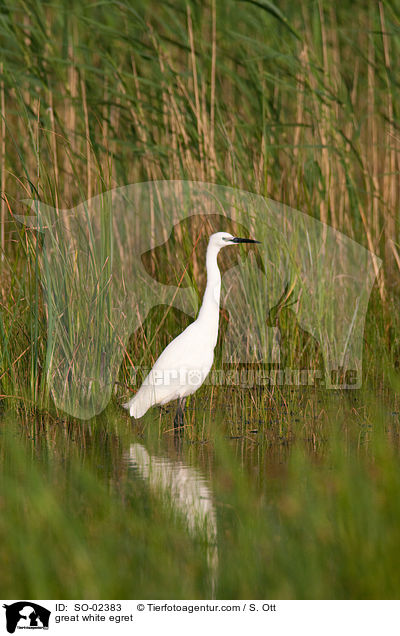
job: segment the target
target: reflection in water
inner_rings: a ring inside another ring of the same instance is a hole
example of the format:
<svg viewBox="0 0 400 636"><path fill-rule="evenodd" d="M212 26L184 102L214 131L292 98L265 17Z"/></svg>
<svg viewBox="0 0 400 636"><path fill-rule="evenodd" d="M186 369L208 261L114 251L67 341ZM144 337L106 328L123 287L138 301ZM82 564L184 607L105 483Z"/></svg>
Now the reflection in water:
<svg viewBox="0 0 400 636"><path fill-rule="evenodd" d="M149 486L163 496L186 521L190 532L195 537L204 537L207 545L207 561L210 574L212 593L214 597L218 565L217 530L216 514L212 499L211 490L205 479L197 469L187 466L180 461L173 461L167 458L149 454L143 445L135 443L130 446L129 460L132 466L137 469L142 478L148 480Z"/></svg>

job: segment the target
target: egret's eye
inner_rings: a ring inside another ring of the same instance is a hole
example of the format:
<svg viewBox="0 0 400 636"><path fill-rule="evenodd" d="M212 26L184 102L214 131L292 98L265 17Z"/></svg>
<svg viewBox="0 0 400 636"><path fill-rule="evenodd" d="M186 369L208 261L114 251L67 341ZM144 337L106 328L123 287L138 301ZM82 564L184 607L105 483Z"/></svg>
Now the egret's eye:
<svg viewBox="0 0 400 636"><path fill-rule="evenodd" d="M226 241L230 241L233 240L229 237L222 237L222 240Z"/></svg>

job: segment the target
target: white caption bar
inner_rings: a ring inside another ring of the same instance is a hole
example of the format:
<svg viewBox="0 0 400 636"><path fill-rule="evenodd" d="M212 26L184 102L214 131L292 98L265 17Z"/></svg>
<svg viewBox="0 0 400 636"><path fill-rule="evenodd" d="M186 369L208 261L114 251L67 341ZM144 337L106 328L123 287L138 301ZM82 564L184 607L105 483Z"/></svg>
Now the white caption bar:
<svg viewBox="0 0 400 636"><path fill-rule="evenodd" d="M37 636L41 633L52 634L96 635L101 634L145 634L159 632L162 636L204 634L204 629L211 629L213 633L223 633L224 628L235 634L248 629L266 629L268 634L275 636L286 636L290 633L309 636L332 635L336 636L341 633L361 633L365 636L391 632L398 621L400 601L322 601L228 600L224 601L124 600L117 601L47 600L1 600L1 633L13 633L18 636L27 635L34 630Z"/></svg>

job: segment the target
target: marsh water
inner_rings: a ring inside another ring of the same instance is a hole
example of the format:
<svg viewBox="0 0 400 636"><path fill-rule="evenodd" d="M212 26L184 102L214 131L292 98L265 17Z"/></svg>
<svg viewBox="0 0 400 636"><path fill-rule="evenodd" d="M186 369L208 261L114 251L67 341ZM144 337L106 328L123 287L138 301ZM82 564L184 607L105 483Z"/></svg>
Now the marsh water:
<svg viewBox="0 0 400 636"><path fill-rule="evenodd" d="M0 559L3 597L66 598L344 598L396 597L400 590L400 511L399 412L396 406L379 409L374 402L334 395L330 411L319 397L302 409L288 411L266 422L261 417L229 423L222 409L216 409L205 423L200 401L187 413L187 432L178 440L172 430L173 413L154 409L136 425L114 405L91 422L66 421L39 415L29 421L20 421L13 413L2 416Z"/></svg>

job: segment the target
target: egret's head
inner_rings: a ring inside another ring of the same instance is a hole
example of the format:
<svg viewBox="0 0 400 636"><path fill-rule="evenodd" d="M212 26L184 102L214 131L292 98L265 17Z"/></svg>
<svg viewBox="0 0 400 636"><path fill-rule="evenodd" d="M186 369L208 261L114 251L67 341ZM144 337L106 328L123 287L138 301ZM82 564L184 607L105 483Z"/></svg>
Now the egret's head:
<svg viewBox="0 0 400 636"><path fill-rule="evenodd" d="M219 232L212 235L209 240L209 245L214 246L220 249L228 245L233 245L243 243L260 243L260 242L252 239L246 238L241 238L235 237L231 234L224 232Z"/></svg>

